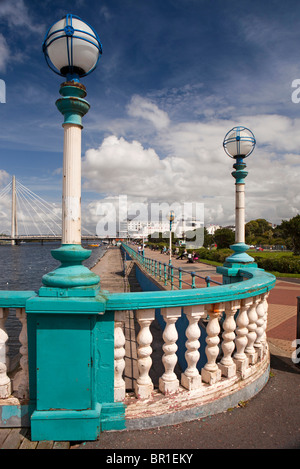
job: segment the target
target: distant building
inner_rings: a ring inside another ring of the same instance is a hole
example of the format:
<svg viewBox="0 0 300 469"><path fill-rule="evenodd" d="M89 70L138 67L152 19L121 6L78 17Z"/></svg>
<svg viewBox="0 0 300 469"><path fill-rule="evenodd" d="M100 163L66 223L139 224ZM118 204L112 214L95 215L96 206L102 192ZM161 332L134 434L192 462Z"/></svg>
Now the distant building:
<svg viewBox="0 0 300 469"><path fill-rule="evenodd" d="M168 236L170 228L170 223L168 220L164 221L144 221L138 220L132 219L134 220L129 220L119 223L119 232L118 234L120 238L128 238L126 237L135 238L146 238L150 235L157 233L164 233ZM190 218L186 220L181 219L173 223L172 230L178 238L184 238L185 234L198 228L203 227L203 222L199 222L194 218Z"/></svg>
<svg viewBox="0 0 300 469"><path fill-rule="evenodd" d="M209 224L211 225L206 226L206 227L208 234L212 235L214 234L216 230L221 228L221 226L217 225Z"/></svg>

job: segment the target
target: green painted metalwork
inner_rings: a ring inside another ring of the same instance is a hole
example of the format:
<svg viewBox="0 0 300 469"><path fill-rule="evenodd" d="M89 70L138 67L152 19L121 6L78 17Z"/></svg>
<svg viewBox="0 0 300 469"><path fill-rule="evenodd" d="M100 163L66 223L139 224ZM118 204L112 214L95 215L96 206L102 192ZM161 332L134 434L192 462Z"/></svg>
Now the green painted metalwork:
<svg viewBox="0 0 300 469"><path fill-rule="evenodd" d="M269 291L274 287L276 279L273 275L258 268L256 264L242 265L244 264L235 264L229 273L232 276L247 280L221 285L216 287L166 291L148 292L116 293L107 293L105 310L132 310L152 308L160 308L206 304L213 304L252 297ZM130 256L130 248L123 244L123 247ZM224 273L228 276L228 268L224 267ZM222 273L220 267L217 272Z"/></svg>

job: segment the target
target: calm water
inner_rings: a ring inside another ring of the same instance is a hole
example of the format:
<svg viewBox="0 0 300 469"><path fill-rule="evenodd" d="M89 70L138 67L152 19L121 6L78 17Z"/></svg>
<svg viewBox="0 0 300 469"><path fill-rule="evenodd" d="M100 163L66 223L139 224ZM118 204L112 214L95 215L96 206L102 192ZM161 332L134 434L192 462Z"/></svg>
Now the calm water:
<svg viewBox="0 0 300 469"><path fill-rule="evenodd" d="M17 246L5 245L0 245L0 290L30 290L37 291L42 285L42 276L51 271L60 265L59 261L55 260L51 255L51 250L60 247L60 243L49 243L42 245L39 243L28 243ZM9 337L8 344L9 356L13 356L18 352L20 344L18 340L21 326L20 322L15 316L15 310L11 309L5 326ZM93 267L103 255L106 249L105 247L89 247L83 243L83 247L91 250L91 256L83 264L90 268Z"/></svg>

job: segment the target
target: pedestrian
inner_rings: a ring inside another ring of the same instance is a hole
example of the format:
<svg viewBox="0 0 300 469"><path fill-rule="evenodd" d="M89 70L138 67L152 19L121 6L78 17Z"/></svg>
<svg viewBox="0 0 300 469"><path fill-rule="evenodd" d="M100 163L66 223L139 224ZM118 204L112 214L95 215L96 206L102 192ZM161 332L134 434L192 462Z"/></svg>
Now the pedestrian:
<svg viewBox="0 0 300 469"><path fill-rule="evenodd" d="M177 259L184 259L182 258L187 257L187 250L185 249L186 250L182 251L181 255L178 256Z"/></svg>
<svg viewBox="0 0 300 469"><path fill-rule="evenodd" d="M188 253L188 257L187 255L188 259L188 263L193 263L194 261L193 257L191 253Z"/></svg>

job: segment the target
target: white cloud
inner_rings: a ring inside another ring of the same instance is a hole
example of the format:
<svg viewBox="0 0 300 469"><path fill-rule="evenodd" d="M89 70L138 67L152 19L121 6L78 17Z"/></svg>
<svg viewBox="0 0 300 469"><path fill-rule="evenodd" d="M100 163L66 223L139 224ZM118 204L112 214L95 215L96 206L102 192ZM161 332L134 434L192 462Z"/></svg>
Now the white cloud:
<svg viewBox="0 0 300 469"><path fill-rule="evenodd" d="M84 188L98 192L103 197L124 194L132 198L144 198L151 202L167 202L171 204L175 202L203 202L205 207L205 222L225 225L234 223L234 197L235 185L231 174L234 161L225 154L222 145L223 139L228 130L237 125L244 125L252 129L257 139L257 145L252 155L245 160L249 174L246 180L246 220L265 218L274 223L280 223L283 218L289 218L300 212L299 180L300 176L300 120L276 114L272 115L265 114L250 116L245 115L238 123L227 119L213 119L203 122L189 122L173 123L165 113L155 104L136 96L132 99L128 108L128 115L134 119L139 116L154 122L154 116L158 116L155 131L149 132L150 149L140 142L145 139L144 125L136 121L135 133L136 139L132 141L113 135L105 138L99 147L86 151L83 161ZM127 118L126 124L122 127L123 131L129 129L132 136L132 121Z"/></svg>
<svg viewBox="0 0 300 469"><path fill-rule="evenodd" d="M158 106L149 100L143 98L140 96L136 95L132 97L131 101L128 106L128 114L132 117L138 118L142 118L148 120L159 130L163 129L169 125L169 118L166 112L158 108Z"/></svg>
<svg viewBox="0 0 300 469"><path fill-rule="evenodd" d="M0 17L7 23L10 28L14 28L14 30L23 34L29 30L38 34L44 33L44 25L40 24L34 22L32 13L29 13L28 9L23 0L17 0L13 1L9 0L2 0L0 4Z"/></svg>
<svg viewBox="0 0 300 469"><path fill-rule="evenodd" d="M7 64L10 58L10 51L7 43L6 40L2 34L0 32L0 71L5 73Z"/></svg>

